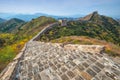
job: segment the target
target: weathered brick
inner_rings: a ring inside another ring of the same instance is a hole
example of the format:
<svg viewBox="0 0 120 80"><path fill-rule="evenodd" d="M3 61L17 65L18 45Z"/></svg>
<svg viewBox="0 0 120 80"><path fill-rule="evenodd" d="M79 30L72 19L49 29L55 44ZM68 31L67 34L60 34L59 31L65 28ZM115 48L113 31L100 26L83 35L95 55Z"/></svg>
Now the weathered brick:
<svg viewBox="0 0 120 80"><path fill-rule="evenodd" d="M72 71L68 71L67 74L70 78L76 77L75 76L75 75Z"/></svg>
<svg viewBox="0 0 120 80"><path fill-rule="evenodd" d="M64 80L69 80L68 76L65 74L61 76L61 79Z"/></svg>
<svg viewBox="0 0 120 80"><path fill-rule="evenodd" d="M86 72L89 73L93 78L96 74L93 70L89 69L88 68Z"/></svg>

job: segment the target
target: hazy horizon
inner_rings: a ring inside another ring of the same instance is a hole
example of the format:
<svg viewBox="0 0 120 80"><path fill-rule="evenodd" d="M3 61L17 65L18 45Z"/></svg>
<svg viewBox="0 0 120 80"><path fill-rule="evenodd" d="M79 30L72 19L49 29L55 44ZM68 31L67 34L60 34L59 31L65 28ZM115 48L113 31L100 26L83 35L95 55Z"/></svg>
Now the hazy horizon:
<svg viewBox="0 0 120 80"><path fill-rule="evenodd" d="M120 0L106 0L102 1L94 0L83 0L85 1L79 0L74 1L72 0L63 0L59 1L53 0L0 0L0 13L7 13L24 14L28 14L43 13L53 15L65 16L74 15L85 15L90 13L94 11L97 11L101 14L111 16L120 16L120 7L119 3L120 5Z"/></svg>

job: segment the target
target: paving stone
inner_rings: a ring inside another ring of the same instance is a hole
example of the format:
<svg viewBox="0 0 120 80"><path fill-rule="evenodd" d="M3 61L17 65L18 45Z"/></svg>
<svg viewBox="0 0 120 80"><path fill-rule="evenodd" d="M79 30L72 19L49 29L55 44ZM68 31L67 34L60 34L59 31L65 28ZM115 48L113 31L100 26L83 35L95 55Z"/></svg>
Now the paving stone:
<svg viewBox="0 0 120 80"><path fill-rule="evenodd" d="M73 57L72 59L70 55L69 60L72 61L73 59Z"/></svg>
<svg viewBox="0 0 120 80"><path fill-rule="evenodd" d="M69 80L68 76L65 74L61 76L61 79L64 80Z"/></svg>
<svg viewBox="0 0 120 80"><path fill-rule="evenodd" d="M87 54L92 55L94 54L90 52L86 52L88 53Z"/></svg>
<svg viewBox="0 0 120 80"><path fill-rule="evenodd" d="M82 57L85 59L87 59L87 57L85 56Z"/></svg>
<svg viewBox="0 0 120 80"><path fill-rule="evenodd" d="M106 75L114 80L116 80L116 77L113 73L105 72Z"/></svg>
<svg viewBox="0 0 120 80"><path fill-rule="evenodd" d="M104 74L100 74L99 77L100 80L112 80Z"/></svg>
<svg viewBox="0 0 120 80"><path fill-rule="evenodd" d="M73 62L70 62L70 63L73 67L77 65Z"/></svg>
<svg viewBox="0 0 120 80"><path fill-rule="evenodd" d="M57 68L54 64L52 67L53 70L57 70Z"/></svg>
<svg viewBox="0 0 120 80"><path fill-rule="evenodd" d="M66 72L68 70L64 67L62 67L61 70L62 72Z"/></svg>
<svg viewBox="0 0 120 80"><path fill-rule="evenodd" d="M33 72L35 75L38 71L38 68L36 67L33 68Z"/></svg>
<svg viewBox="0 0 120 80"><path fill-rule="evenodd" d="M84 67L83 66L79 64L78 67L79 70L82 71L84 70Z"/></svg>
<svg viewBox="0 0 120 80"><path fill-rule="evenodd" d="M101 54L97 54L97 56L101 58L102 57L103 57Z"/></svg>
<svg viewBox="0 0 120 80"><path fill-rule="evenodd" d="M102 63L97 62L96 65L102 69L104 68L104 65L100 64Z"/></svg>
<svg viewBox="0 0 120 80"><path fill-rule="evenodd" d="M95 76L92 80L101 80L99 78Z"/></svg>
<svg viewBox="0 0 120 80"><path fill-rule="evenodd" d="M43 67L45 67L45 69L49 68L49 65L47 64Z"/></svg>
<svg viewBox="0 0 120 80"><path fill-rule="evenodd" d="M119 76L120 76L120 71L116 70L118 69L112 68L111 69L113 72L115 74Z"/></svg>
<svg viewBox="0 0 120 80"><path fill-rule="evenodd" d="M35 74L37 75L34 75L34 80L41 80L41 78L39 74Z"/></svg>
<svg viewBox="0 0 120 80"><path fill-rule="evenodd" d="M67 49L65 48L66 45L63 46L65 47L62 47L58 44L45 43L34 41L36 42L32 42L28 43L27 48L20 61L18 67L18 71L17 69L15 77L16 75L17 80L55 80L120 80L120 64L115 62L114 59L104 54L102 54L96 53L98 54L84 52L79 50L78 48L77 50ZM109 71L109 73L106 72ZM120 61L116 61L119 62L120 62ZM106 63L107 65L104 64ZM72 45L71 43L70 45Z"/></svg>
<svg viewBox="0 0 120 80"><path fill-rule="evenodd" d="M91 69L87 69L86 73L87 72L88 73L93 77L97 74Z"/></svg>
<svg viewBox="0 0 120 80"><path fill-rule="evenodd" d="M51 62L48 63L50 64L48 65L53 66L53 63Z"/></svg>
<svg viewBox="0 0 120 80"><path fill-rule="evenodd" d="M97 56L93 56L93 59L94 57L97 61L98 60Z"/></svg>
<svg viewBox="0 0 120 80"><path fill-rule="evenodd" d="M93 62L96 62L96 60L92 58L89 59Z"/></svg>
<svg viewBox="0 0 120 80"><path fill-rule="evenodd" d="M98 73L101 71L98 67L94 66L92 66L92 69Z"/></svg>
<svg viewBox="0 0 120 80"><path fill-rule="evenodd" d="M74 77L75 77L75 75L72 71L68 71L67 74L71 79Z"/></svg>
<svg viewBox="0 0 120 80"><path fill-rule="evenodd" d="M85 78L87 80L91 80L92 79L92 75L91 77L88 73L84 72L81 72L81 76Z"/></svg>
<svg viewBox="0 0 120 80"><path fill-rule="evenodd" d="M94 63L93 62L89 60L85 61L90 65Z"/></svg>
<svg viewBox="0 0 120 80"><path fill-rule="evenodd" d="M57 61L54 61L55 66L57 63Z"/></svg>
<svg viewBox="0 0 120 80"><path fill-rule="evenodd" d="M62 66L59 64L56 65L58 69L59 68Z"/></svg>
<svg viewBox="0 0 120 80"><path fill-rule="evenodd" d="M67 64L65 64L68 69L72 68L71 64L70 63L69 61Z"/></svg>
<svg viewBox="0 0 120 80"><path fill-rule="evenodd" d="M78 76L74 79L77 80L85 80L83 77L79 76Z"/></svg>
<svg viewBox="0 0 120 80"><path fill-rule="evenodd" d="M39 61L38 63L39 67L42 67L43 65L43 63L42 65Z"/></svg>
<svg viewBox="0 0 120 80"><path fill-rule="evenodd" d="M89 65L85 62L84 61L83 66L85 66L87 68Z"/></svg>
<svg viewBox="0 0 120 80"><path fill-rule="evenodd" d="M43 67L39 67L39 70L40 72L44 70L44 68Z"/></svg>
<svg viewBox="0 0 120 80"><path fill-rule="evenodd" d="M28 74L29 78L31 76L33 76L33 74L31 70Z"/></svg>

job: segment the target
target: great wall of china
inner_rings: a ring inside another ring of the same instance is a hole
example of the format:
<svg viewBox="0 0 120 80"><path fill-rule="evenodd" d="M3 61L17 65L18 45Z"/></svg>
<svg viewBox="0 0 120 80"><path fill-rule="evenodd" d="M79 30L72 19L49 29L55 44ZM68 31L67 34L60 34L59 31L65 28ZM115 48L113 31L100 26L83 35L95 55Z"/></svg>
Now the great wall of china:
<svg viewBox="0 0 120 80"><path fill-rule="evenodd" d="M56 25L58 25L58 23L54 23L47 26L37 35L27 43L26 43L24 47L20 52L13 60L12 62L8 64L8 66L4 69L0 75L0 80L120 80L120 58L114 58L109 56L103 52L104 48L104 46L98 45L79 45L67 44L65 45L61 43L47 43L38 41L36 40L40 39L41 34L42 34L51 28Z"/></svg>

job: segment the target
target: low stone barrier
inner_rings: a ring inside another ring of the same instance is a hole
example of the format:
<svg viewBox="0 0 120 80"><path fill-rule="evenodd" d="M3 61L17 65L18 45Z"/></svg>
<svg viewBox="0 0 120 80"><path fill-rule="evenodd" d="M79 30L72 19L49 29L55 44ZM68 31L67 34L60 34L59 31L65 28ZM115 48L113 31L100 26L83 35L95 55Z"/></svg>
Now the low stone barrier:
<svg viewBox="0 0 120 80"><path fill-rule="evenodd" d="M19 62L23 55L26 48L26 43L25 45L18 55L14 58L12 62L9 63L5 69L1 72L0 76L0 80L13 80L15 73L15 72L17 68L17 66Z"/></svg>
<svg viewBox="0 0 120 80"><path fill-rule="evenodd" d="M34 37L29 41L36 41L40 40L41 35L55 26L59 25L59 23L57 22L52 24L51 24L47 26Z"/></svg>
<svg viewBox="0 0 120 80"><path fill-rule="evenodd" d="M103 53L105 48L103 45L80 45L76 44L74 45L68 44L64 46L66 49L76 50L76 49L80 50L84 52L97 53Z"/></svg>

